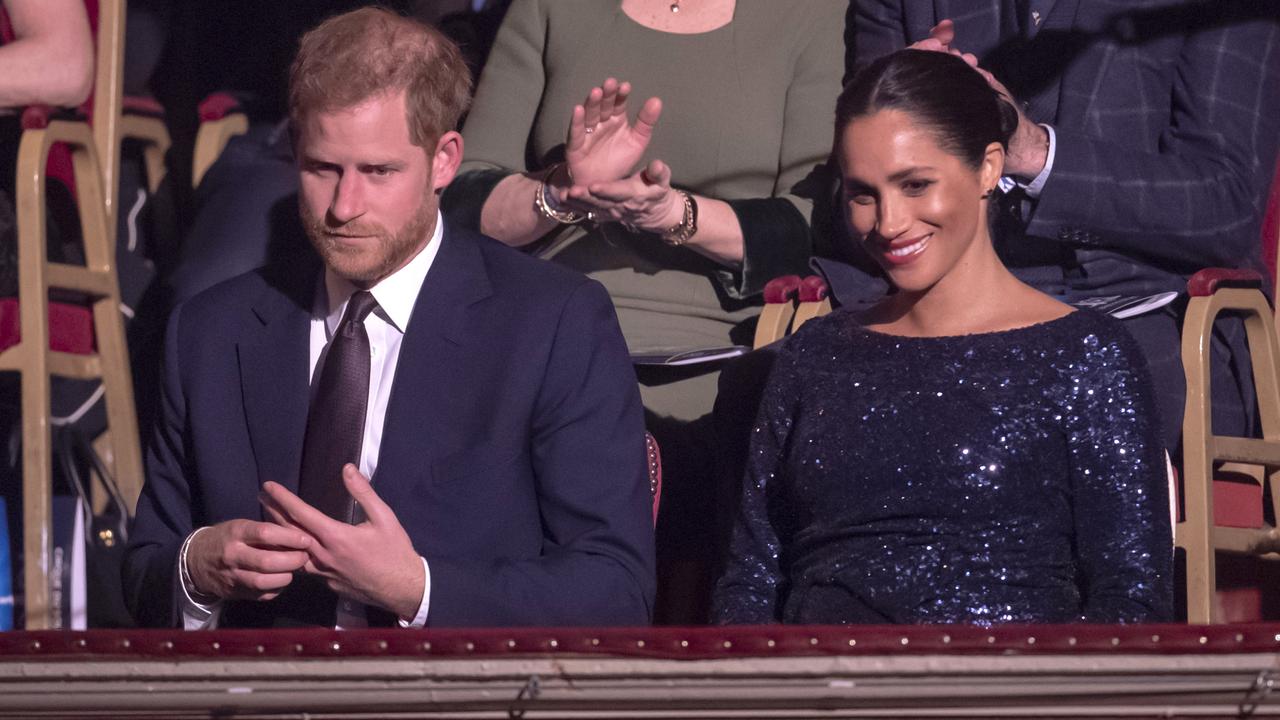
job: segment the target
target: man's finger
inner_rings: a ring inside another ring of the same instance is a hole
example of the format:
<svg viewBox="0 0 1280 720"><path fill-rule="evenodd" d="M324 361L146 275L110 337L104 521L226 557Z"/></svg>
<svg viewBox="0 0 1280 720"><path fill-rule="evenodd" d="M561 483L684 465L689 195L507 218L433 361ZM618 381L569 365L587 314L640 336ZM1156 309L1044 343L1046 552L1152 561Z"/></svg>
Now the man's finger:
<svg viewBox="0 0 1280 720"><path fill-rule="evenodd" d="M945 46L951 45L955 38L954 22L949 19L943 19L930 30L930 38L937 40Z"/></svg>
<svg viewBox="0 0 1280 720"><path fill-rule="evenodd" d="M236 573L236 581L238 586L255 596L265 592L278 592L288 586L292 581L294 576L292 572L276 573L263 573L243 571Z"/></svg>
<svg viewBox="0 0 1280 720"><path fill-rule="evenodd" d="M260 503L271 522L282 527L294 530L305 535L305 533L297 524L275 505L273 500L264 493L260 493L259 497Z"/></svg>
<svg viewBox="0 0 1280 720"><path fill-rule="evenodd" d="M311 506L286 488L276 482L268 481L261 486L272 504L297 525L299 529L322 543L337 529L344 525Z"/></svg>
<svg viewBox="0 0 1280 720"><path fill-rule="evenodd" d="M293 550L283 551L246 547L240 551L236 558L236 563L241 570L257 573L291 573L302 568L309 559L307 552Z"/></svg>
<svg viewBox="0 0 1280 720"><path fill-rule="evenodd" d="M353 463L347 463L343 469L343 479L345 487L355 500L359 503L370 523L376 526L386 526L398 524L398 520L392 510L377 495L367 477L363 475Z"/></svg>
<svg viewBox="0 0 1280 720"><path fill-rule="evenodd" d="M261 548L266 548L292 550L305 550L310 546L312 539L308 534L295 527L285 527L276 524L261 522L247 521L239 538L248 545Z"/></svg>

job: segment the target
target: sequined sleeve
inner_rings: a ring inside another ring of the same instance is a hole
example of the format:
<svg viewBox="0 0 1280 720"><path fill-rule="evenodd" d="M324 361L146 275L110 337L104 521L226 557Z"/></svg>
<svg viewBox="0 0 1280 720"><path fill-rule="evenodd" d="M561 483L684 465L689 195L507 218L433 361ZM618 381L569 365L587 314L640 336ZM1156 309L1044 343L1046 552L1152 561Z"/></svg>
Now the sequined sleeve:
<svg viewBox="0 0 1280 720"><path fill-rule="evenodd" d="M1082 621L1105 623L1169 621L1172 617L1172 547L1166 466L1158 432L1154 392L1140 349L1124 329L1112 321L1080 339L1084 359L1072 367L1078 375L1069 377L1062 410L1068 433L1076 551L1083 597Z"/></svg>
<svg viewBox="0 0 1280 720"><path fill-rule="evenodd" d="M759 414L750 439L748 457L726 566L714 589L712 617L719 624L765 624L779 621L781 588L784 580L780 565L780 541L778 531L771 520L770 505L782 483L778 481L793 420L798 410L794 388L797 380L793 341L779 353L761 401Z"/></svg>

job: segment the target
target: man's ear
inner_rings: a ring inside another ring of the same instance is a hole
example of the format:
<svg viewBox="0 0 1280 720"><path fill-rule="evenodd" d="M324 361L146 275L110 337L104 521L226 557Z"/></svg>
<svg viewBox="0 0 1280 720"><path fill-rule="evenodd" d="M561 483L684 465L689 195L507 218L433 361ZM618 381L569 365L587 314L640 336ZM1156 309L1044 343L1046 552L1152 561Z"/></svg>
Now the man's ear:
<svg viewBox="0 0 1280 720"><path fill-rule="evenodd" d="M457 131L448 131L441 136L437 142L431 159L433 164L432 191L439 192L451 182L456 174L463 157L463 138Z"/></svg>
<svg viewBox="0 0 1280 720"><path fill-rule="evenodd" d="M999 142L992 142L987 146L979 169L981 185L984 191L994 189L1004 171L1006 155L1004 148Z"/></svg>

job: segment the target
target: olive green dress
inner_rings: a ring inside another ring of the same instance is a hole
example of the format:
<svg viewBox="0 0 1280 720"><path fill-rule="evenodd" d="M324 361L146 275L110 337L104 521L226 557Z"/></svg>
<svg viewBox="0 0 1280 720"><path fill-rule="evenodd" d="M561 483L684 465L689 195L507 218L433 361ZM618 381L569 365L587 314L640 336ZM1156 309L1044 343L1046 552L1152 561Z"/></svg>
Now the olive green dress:
<svg viewBox="0 0 1280 720"><path fill-rule="evenodd" d="M562 159L571 109L608 76L632 82L631 116L650 95L663 98L664 110L645 159L660 158L671 166L675 186L731 203L745 235L745 263L738 270L722 266L688 249L669 247L653 234L628 232L617 224L565 226L533 250L599 280L610 291L632 353L749 344L762 287L774 275L805 271L813 246L810 224L814 198L828 187L811 174L826 161L831 147L833 115L843 64L842 37L847 0L738 0L732 22L709 32L684 35L657 31L635 22L610 0L514 0L484 70L464 132L466 161L445 199L453 216L478 228L480 208L494 185L509 173L540 170ZM689 421L709 413L715 390L714 374L702 373L670 385L659 382L644 388L646 407L657 414Z"/></svg>

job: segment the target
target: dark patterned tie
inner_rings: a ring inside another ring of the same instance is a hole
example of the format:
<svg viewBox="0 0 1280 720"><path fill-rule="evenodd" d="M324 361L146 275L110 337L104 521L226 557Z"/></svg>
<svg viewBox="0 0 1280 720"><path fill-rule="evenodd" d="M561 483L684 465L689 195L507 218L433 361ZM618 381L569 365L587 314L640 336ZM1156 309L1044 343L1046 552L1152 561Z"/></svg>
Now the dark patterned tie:
<svg viewBox="0 0 1280 720"><path fill-rule="evenodd" d="M342 481L342 468L347 463L359 464L367 406L370 375L370 344L363 320L378 304L368 291L358 291L349 299L344 317L333 338L309 410L302 457L299 495L303 500L334 518L346 522L354 521L354 504Z"/></svg>

